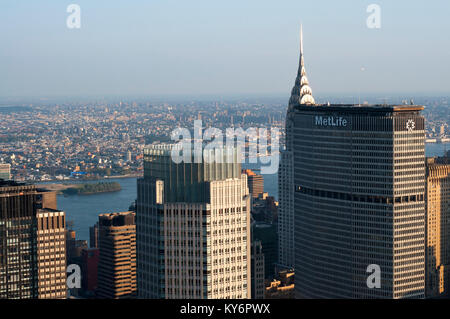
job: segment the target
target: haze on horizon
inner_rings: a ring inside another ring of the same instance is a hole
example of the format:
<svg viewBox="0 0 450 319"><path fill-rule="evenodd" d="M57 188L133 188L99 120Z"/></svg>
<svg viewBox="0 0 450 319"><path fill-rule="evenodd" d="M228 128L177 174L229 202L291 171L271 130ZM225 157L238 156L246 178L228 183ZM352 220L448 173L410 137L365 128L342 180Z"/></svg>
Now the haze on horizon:
<svg viewBox="0 0 450 319"><path fill-rule="evenodd" d="M314 95L353 93L380 94L411 93L429 95L450 92L450 42L448 36L450 32L450 2L442 0L428 2L415 0L381 1L311 1L295 0L277 1L257 0L220 2L203 0L177 1L172 0L132 1L81 0L61 1L42 0L38 2L3 0L0 5L0 97L127 95L275 94L288 95L293 85L298 67L299 45L299 26L303 23L305 60L309 79ZM366 25L367 5L375 3L381 6L381 29L369 29ZM67 29L67 5L75 3L81 6L81 29Z"/></svg>

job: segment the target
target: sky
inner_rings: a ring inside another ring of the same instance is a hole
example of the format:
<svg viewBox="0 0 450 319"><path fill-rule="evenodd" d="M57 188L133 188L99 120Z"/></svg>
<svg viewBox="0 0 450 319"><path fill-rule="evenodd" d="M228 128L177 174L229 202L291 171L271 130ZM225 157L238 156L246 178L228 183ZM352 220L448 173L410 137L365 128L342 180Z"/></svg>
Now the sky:
<svg viewBox="0 0 450 319"><path fill-rule="evenodd" d="M305 60L308 76L314 95L336 94L386 94L405 93L430 95L450 93L450 0L421 1L413 0L344 0L340 1L330 0L220 0L113 0L41 0L37 1L15 0L1 0L0 5L0 97L89 96L128 95L178 95L275 94L288 95L293 85L298 67L300 23L303 25ZM68 5L74 3L81 7L81 29L69 29L66 24ZM369 4L378 4L381 10L380 28L368 28L366 22L370 14L366 12Z"/></svg>

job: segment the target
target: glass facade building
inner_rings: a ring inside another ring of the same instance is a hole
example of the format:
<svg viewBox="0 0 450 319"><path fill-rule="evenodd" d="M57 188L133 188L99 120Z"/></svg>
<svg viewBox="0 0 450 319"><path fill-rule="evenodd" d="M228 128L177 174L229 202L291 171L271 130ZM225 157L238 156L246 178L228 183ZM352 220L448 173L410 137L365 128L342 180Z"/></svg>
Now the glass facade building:
<svg viewBox="0 0 450 319"><path fill-rule="evenodd" d="M291 109L292 126L290 132L292 140L294 181L294 220L296 291L298 297L313 298L423 298L425 286L425 141L424 119L420 112L424 107L407 105L397 106L375 105L368 106L350 105L298 105ZM381 288L370 288L366 281L371 273L366 271L370 265L379 265L381 272Z"/></svg>
<svg viewBox="0 0 450 319"><path fill-rule="evenodd" d="M37 298L38 294L38 277L36 264L37 253L35 213L36 193L36 188L32 185L27 185L11 182L0 182L0 298L15 299Z"/></svg>

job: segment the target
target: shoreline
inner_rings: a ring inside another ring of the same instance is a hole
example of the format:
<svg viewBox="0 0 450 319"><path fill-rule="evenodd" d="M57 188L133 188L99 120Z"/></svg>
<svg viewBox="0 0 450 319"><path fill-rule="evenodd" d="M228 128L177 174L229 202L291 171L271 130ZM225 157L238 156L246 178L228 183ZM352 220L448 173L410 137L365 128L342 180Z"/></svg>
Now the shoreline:
<svg viewBox="0 0 450 319"><path fill-rule="evenodd" d="M80 187L80 185L86 184L90 184L89 182L73 183L50 182L48 183L44 183L36 184L36 187L39 188L45 189L56 192L58 196L59 195L69 196L76 195L92 195L96 194L114 192L118 192L122 190L123 189L106 190L91 192L80 193L74 194L66 194L64 191L68 189L75 189ZM103 183L101 182L109 179L103 179L101 180L95 180L97 181L101 181L98 183ZM105 182L108 183L118 183L116 182Z"/></svg>
<svg viewBox="0 0 450 319"><path fill-rule="evenodd" d="M93 181L100 181L112 179L119 179L134 178L138 178L143 177L143 174L128 174L126 175L108 176L96 178L88 179L74 179L60 180L56 179L41 181L32 181L27 180L23 182L30 183L32 183L38 185L50 185L54 184L69 185L69 184L76 185L82 183Z"/></svg>

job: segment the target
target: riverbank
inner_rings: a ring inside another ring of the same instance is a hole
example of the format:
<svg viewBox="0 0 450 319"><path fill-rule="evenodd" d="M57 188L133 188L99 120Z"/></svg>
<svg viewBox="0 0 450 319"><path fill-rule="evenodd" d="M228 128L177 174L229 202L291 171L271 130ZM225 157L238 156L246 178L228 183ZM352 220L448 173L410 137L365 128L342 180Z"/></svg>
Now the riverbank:
<svg viewBox="0 0 450 319"><path fill-rule="evenodd" d="M99 177L75 179L76 178L67 179L63 180L59 179L51 179L42 181L26 180L20 182L24 182L42 185L58 184L65 185L75 185L79 183L94 181L99 181L113 179L139 178L143 177L143 173L132 173L134 174L119 175L115 175Z"/></svg>
<svg viewBox="0 0 450 319"><path fill-rule="evenodd" d="M114 182L101 182L97 183L53 183L37 184L37 188L42 188L54 191L59 195L90 195L103 193L116 192L120 191L121 187L120 183Z"/></svg>

